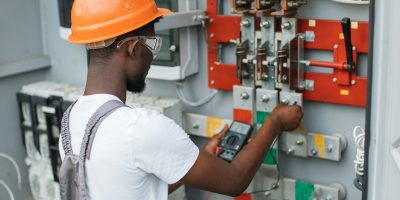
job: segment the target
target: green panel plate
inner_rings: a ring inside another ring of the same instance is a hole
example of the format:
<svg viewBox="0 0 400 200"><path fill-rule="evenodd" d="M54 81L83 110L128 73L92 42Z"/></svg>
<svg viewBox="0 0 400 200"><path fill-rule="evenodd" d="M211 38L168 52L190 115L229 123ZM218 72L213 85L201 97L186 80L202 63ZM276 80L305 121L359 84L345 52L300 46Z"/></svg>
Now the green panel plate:
<svg viewBox="0 0 400 200"><path fill-rule="evenodd" d="M271 112L267 112L257 111L256 113L257 117L256 115L257 119L257 124L263 124L265 119L270 113Z"/></svg>
<svg viewBox="0 0 400 200"><path fill-rule="evenodd" d="M309 183L301 181L296 181L295 184L295 199L298 200L311 200L312 196L314 192L314 185L311 183Z"/></svg>
<svg viewBox="0 0 400 200"><path fill-rule="evenodd" d="M270 165L274 165L276 164L275 160L277 159L277 150L274 148L270 148L266 156L263 161L263 164Z"/></svg>

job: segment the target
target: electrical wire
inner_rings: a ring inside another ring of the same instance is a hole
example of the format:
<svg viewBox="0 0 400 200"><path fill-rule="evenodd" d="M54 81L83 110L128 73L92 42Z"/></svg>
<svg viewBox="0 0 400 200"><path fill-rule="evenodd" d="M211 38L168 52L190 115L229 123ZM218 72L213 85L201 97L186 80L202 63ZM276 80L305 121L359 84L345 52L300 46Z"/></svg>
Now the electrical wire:
<svg viewBox="0 0 400 200"><path fill-rule="evenodd" d="M191 101L186 98L181 87L181 86L178 85L177 88L177 94L179 98L184 104L194 107L198 107L205 104L209 102L218 94L218 90L214 90L207 96L199 100L195 101Z"/></svg>
<svg viewBox="0 0 400 200"><path fill-rule="evenodd" d="M12 163L15 168L17 175L18 185L18 189L21 190L21 186L22 182L21 175L18 164L17 163L12 157L6 154L2 153L0 153L0 157L2 157L8 160Z"/></svg>
<svg viewBox="0 0 400 200"><path fill-rule="evenodd" d="M11 200L14 200L14 195L9 187L4 181L0 180L0 185L1 185L5 188L9 195Z"/></svg>
<svg viewBox="0 0 400 200"><path fill-rule="evenodd" d="M250 193L250 194L263 193L265 193L274 190L279 187L280 180L281 174L279 163L277 161L276 157L273 155L271 150L269 150L268 153L270 155L274 162L276 166L277 172L278 172L277 177L275 183L272 184L269 188L262 190L258 190L251 192ZM273 142L270 147L270 149L274 147L280 136L280 134Z"/></svg>
<svg viewBox="0 0 400 200"><path fill-rule="evenodd" d="M370 3L370 1L368 0L331 0L338 3L352 4L361 5L371 4Z"/></svg>
<svg viewBox="0 0 400 200"><path fill-rule="evenodd" d="M353 135L355 142L356 148L357 146L356 155L356 159L354 160L355 166L355 171L357 175L363 176L364 174L364 158L365 140L365 132L363 128L359 126L356 126L353 131Z"/></svg>

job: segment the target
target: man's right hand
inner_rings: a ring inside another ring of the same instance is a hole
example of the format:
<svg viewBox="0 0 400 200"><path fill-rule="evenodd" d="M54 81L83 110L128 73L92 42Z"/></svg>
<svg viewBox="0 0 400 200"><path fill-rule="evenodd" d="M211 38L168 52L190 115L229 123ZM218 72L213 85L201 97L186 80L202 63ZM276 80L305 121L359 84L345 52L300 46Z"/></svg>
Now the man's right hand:
<svg viewBox="0 0 400 200"><path fill-rule="evenodd" d="M269 116L273 119L272 121L276 123L280 123L281 132L282 131L289 131L294 129L298 127L300 124L303 114L301 107L297 105L290 106L282 104L279 104L273 111Z"/></svg>
<svg viewBox="0 0 400 200"><path fill-rule="evenodd" d="M207 190L213 192L232 196L236 196L245 191L260 166L268 151L270 146L277 135L284 131L295 129L299 124L303 115L300 106L294 106L278 105L270 115L266 119L263 125L258 131L252 142L248 144L239 152L231 163L226 162L211 153L217 144L210 145L214 147L209 151L202 149L194 165L182 179L184 183L200 189Z"/></svg>

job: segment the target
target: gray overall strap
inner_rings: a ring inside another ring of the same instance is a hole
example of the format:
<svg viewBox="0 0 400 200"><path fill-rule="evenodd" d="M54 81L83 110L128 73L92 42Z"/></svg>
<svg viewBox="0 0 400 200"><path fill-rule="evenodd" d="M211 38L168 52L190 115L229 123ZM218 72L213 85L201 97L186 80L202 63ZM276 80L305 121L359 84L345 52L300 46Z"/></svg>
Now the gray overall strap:
<svg viewBox="0 0 400 200"><path fill-rule="evenodd" d="M86 156L87 160L90 160L91 151L94 139L95 136L99 127L103 121L117 109L120 107L124 106L127 107L126 105L121 102L117 101L121 104L117 106L119 107L114 108L107 113L102 117L101 117L97 123L95 123L94 127L92 129L90 134L89 141L86 151Z"/></svg>
<svg viewBox="0 0 400 200"><path fill-rule="evenodd" d="M73 106L75 105L76 101L72 103L64 113L63 116L61 123L61 139L65 155L71 155L73 154L71 142L71 137L70 132L69 121L70 113L72 109Z"/></svg>
<svg viewBox="0 0 400 200"><path fill-rule="evenodd" d="M99 108L96 111L90 119L86 127L80 150L79 159L79 185L83 200L86 200L88 197L86 184L85 161L88 154L89 156L94 137L96 131L101 122L113 112L117 109L126 105L120 101L116 100L110 100L104 104ZM97 124L97 128L95 128L96 126Z"/></svg>

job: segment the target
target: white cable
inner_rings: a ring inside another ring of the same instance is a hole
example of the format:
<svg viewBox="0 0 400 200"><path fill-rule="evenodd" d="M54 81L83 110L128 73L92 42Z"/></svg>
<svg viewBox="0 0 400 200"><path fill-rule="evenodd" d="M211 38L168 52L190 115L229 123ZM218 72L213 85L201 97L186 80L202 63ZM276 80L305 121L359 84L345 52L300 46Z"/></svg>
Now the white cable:
<svg viewBox="0 0 400 200"><path fill-rule="evenodd" d="M18 164L16 162L14 159L6 154L2 153L0 153L0 157L2 157L10 161L14 166L17 173L18 185L18 189L21 190L21 186L22 182L21 179L21 175Z"/></svg>
<svg viewBox="0 0 400 200"><path fill-rule="evenodd" d="M9 195L11 200L14 200L14 195L9 187L4 181L0 180L0 184L6 189Z"/></svg>
<svg viewBox="0 0 400 200"><path fill-rule="evenodd" d="M205 104L209 102L218 94L218 90L215 90L215 89L207 96L202 99L196 101L192 101L188 100L185 96L181 85L179 85L183 83L178 83L177 88L177 95L182 102L187 105L194 107L198 107ZM189 53L189 58L188 58L186 63L185 64L182 68L182 72L183 76L185 76L189 66L191 58L191 53ZM189 42L188 45L189 45L188 48L191 49L191 42ZM207 32L206 34L207 29L205 28L204 27L205 35L207 35ZM189 38L189 32L187 32Z"/></svg>
<svg viewBox="0 0 400 200"><path fill-rule="evenodd" d="M202 99L195 101L191 101L186 98L183 93L181 86L178 86L177 89L177 94L179 98L184 104L194 107L198 107L205 104L209 102L218 94L218 90L214 90L207 96Z"/></svg>
<svg viewBox="0 0 400 200"><path fill-rule="evenodd" d="M365 132L363 128L359 126L356 126L353 131L353 135L355 142L356 148L357 146L356 155L356 159L354 160L355 166L355 171L357 174L362 176L364 173L364 150L365 136Z"/></svg>
<svg viewBox="0 0 400 200"><path fill-rule="evenodd" d="M332 1L340 3L350 4L363 5L369 4L371 2L368 0L332 0Z"/></svg>

